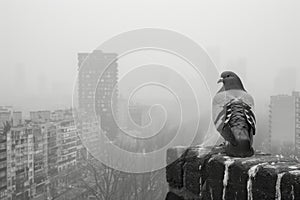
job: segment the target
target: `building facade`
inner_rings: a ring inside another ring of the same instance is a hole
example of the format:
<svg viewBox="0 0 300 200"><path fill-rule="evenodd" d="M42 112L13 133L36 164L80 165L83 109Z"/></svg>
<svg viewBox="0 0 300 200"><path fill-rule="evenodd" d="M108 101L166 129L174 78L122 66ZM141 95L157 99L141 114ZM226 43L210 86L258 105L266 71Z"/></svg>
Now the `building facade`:
<svg viewBox="0 0 300 200"><path fill-rule="evenodd" d="M7 135L8 129L4 127L0 127L0 200L6 200L7 198L7 144Z"/></svg>
<svg viewBox="0 0 300 200"><path fill-rule="evenodd" d="M21 126L16 127L11 127L7 135L7 179L8 199L17 200L24 200L28 199L32 196L31 185L34 181L34 169L33 146L33 136L31 127Z"/></svg>
<svg viewBox="0 0 300 200"><path fill-rule="evenodd" d="M78 176L82 176L78 171L78 163L80 152L83 148L78 136L77 130L73 118L73 114L71 109L52 111L38 111L29 113L31 120L27 120L23 121L21 112L14 111L12 107L2 107L0 109L0 117L1 121L0 132L0 200L20 200L61 199L70 199L67 195L72 191L76 191L79 196L86 193L85 189L81 188L82 191L75 190L73 186L78 184Z"/></svg>
<svg viewBox="0 0 300 200"><path fill-rule="evenodd" d="M64 197L64 193L68 188L69 184L73 184L76 175L78 175L76 171L76 166L78 158L78 139L74 121L70 120L63 120L58 122L32 123L15 126L4 127L0 128L0 200L5 200L48 199L54 197L60 196Z"/></svg>
<svg viewBox="0 0 300 200"><path fill-rule="evenodd" d="M72 169L76 166L78 138L76 128L73 120L69 120L59 123L57 132L58 136L59 143L58 154L59 156L57 164L59 173L61 171Z"/></svg>

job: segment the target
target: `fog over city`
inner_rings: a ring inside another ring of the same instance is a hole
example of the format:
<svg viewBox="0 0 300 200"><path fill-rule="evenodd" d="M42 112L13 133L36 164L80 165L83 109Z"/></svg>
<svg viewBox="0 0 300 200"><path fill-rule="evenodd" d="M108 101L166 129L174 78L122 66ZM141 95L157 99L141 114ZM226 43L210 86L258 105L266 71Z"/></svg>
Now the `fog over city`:
<svg viewBox="0 0 300 200"><path fill-rule="evenodd" d="M300 134L300 2L295 0L235 0L151 1L131 0L125 1L75 0L1 0L0 5L0 97L0 200L38 199L76 200L87 199L112 200L116 199L133 200L173 199L176 192L193 200L192 194L204 199L243 199L263 199L257 193L268 195L267 199L285 199L284 195L290 194L290 199L299 199L299 193L293 191L300 185L293 176L299 178ZM221 72L230 70L236 73L226 72L218 82Z"/></svg>
<svg viewBox="0 0 300 200"><path fill-rule="evenodd" d="M87 1L83 2L71 1L1 1L1 22L2 26L1 41L1 52L2 58L0 62L1 69L0 88L1 94L0 105L12 105L22 110L67 107L71 105L71 96L77 71L77 61L76 56L78 52L91 52L104 41L117 34L134 29L146 27L164 28L176 31L189 37L204 47L217 65L219 70L228 69L233 69L243 78L247 89L254 95L258 107L265 108L271 94L286 93L300 89L299 77L300 47L300 15L298 11L300 7L300 3L295 1L207 1L199 3L198 1L185 2L179 1L152 1L148 2L136 1L121 2L117 1ZM119 67L122 72L122 66Z"/></svg>

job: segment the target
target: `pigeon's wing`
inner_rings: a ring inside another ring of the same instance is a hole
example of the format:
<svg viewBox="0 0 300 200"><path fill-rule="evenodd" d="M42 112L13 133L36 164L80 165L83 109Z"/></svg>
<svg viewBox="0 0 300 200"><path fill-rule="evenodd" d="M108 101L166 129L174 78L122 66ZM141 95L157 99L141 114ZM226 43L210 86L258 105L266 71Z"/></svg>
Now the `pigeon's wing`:
<svg viewBox="0 0 300 200"><path fill-rule="evenodd" d="M244 113L245 117L246 115L248 125L249 125L251 129L250 131L252 131L252 134L255 135L256 129L256 119L254 113L251 108L250 106L245 106Z"/></svg>
<svg viewBox="0 0 300 200"><path fill-rule="evenodd" d="M248 122L254 135L255 133L255 116L253 112L254 105L254 101L252 97L246 92L242 90L230 90L228 91L219 91L215 96L213 99L212 107L214 124L215 124L216 128L223 138L228 141L232 144L234 145L235 144L235 140L230 127L228 123L231 118L231 114L230 110L228 110L227 106L230 102L239 101L243 102L247 108L246 110L245 108L245 113Z"/></svg>
<svg viewBox="0 0 300 200"><path fill-rule="evenodd" d="M231 113L227 106L233 99L233 97L229 96L228 96L226 92L218 92L214 98L213 101L213 115L214 123L216 127L217 130L225 140L226 141L230 142L232 145L236 145L237 143L230 127L228 123L231 117Z"/></svg>
<svg viewBox="0 0 300 200"><path fill-rule="evenodd" d="M217 130L225 140L230 142L235 143L234 140L234 138L229 127L226 127L227 124L230 118L230 116L228 112L227 111L227 107L228 103L232 101L234 97L227 93L227 91L219 91L215 96L213 99L212 107L213 115L213 120Z"/></svg>
<svg viewBox="0 0 300 200"><path fill-rule="evenodd" d="M218 131L220 132L219 129L223 127L225 121L226 109L226 105L237 98L237 96L241 95L241 94L233 92L234 93L230 92L234 90L227 91L221 90L214 96L212 104L213 120L215 125Z"/></svg>
<svg viewBox="0 0 300 200"><path fill-rule="evenodd" d="M244 91L240 90L229 90L231 91L227 91L227 95L232 97L233 101L239 101L243 103L244 113L244 115L246 116L248 127L249 125L249 133L253 135L255 135L256 129L256 120L254 112L254 100L252 96L248 93Z"/></svg>
<svg viewBox="0 0 300 200"><path fill-rule="evenodd" d="M244 106L244 113L247 119L248 124L250 127L253 135L255 135L256 129L256 118L254 112L254 101L252 97L249 93L242 93L242 96L241 94L240 98L245 105Z"/></svg>

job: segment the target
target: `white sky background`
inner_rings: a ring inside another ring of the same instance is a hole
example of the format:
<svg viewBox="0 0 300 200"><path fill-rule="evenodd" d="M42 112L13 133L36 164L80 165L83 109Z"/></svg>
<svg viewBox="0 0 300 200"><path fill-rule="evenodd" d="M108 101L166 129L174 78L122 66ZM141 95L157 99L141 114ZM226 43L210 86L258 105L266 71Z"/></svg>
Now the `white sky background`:
<svg viewBox="0 0 300 200"><path fill-rule="evenodd" d="M0 105L13 105L20 109L50 109L71 105L71 96L77 68L77 52L90 52L104 41L117 34L134 29L147 27L162 28L170 29L186 35L205 47L219 51L219 69L230 68L227 63L240 58L245 59L247 68L247 83L246 88L253 93L255 98L261 100L261 107L268 103L270 95L283 91L274 89L275 80L288 80L291 75L292 83L286 82L286 93L290 93L290 88L300 90L300 83L292 80L300 79L300 7L300 2L295 0L278 1L274 0L224 1L165 1L159 0L143 1L139 0L129 1L91 1L87 0L77 1L73 0L25 1L1 0L0 5L0 56L0 90L1 94ZM293 73L281 73L289 68L294 68L298 71L297 75ZM278 78L282 74L288 74L282 78ZM212 57L216 56L212 50Z"/></svg>

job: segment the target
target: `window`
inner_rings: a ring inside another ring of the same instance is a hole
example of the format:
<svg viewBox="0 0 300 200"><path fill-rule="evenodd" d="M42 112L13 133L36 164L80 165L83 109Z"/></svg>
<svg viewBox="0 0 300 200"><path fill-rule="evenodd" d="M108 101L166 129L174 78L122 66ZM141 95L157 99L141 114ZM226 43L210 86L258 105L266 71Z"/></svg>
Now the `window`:
<svg viewBox="0 0 300 200"><path fill-rule="evenodd" d="M7 166L6 161L2 161L1 163L0 161L0 169L1 169Z"/></svg>
<svg viewBox="0 0 300 200"><path fill-rule="evenodd" d="M2 153L0 155L0 159L6 158L6 152Z"/></svg>
<svg viewBox="0 0 300 200"><path fill-rule="evenodd" d="M6 143L1 143L0 146L0 150L5 150L6 148Z"/></svg>
<svg viewBox="0 0 300 200"><path fill-rule="evenodd" d="M5 171L1 171L0 174L0 178L2 178L6 176L6 172Z"/></svg>

